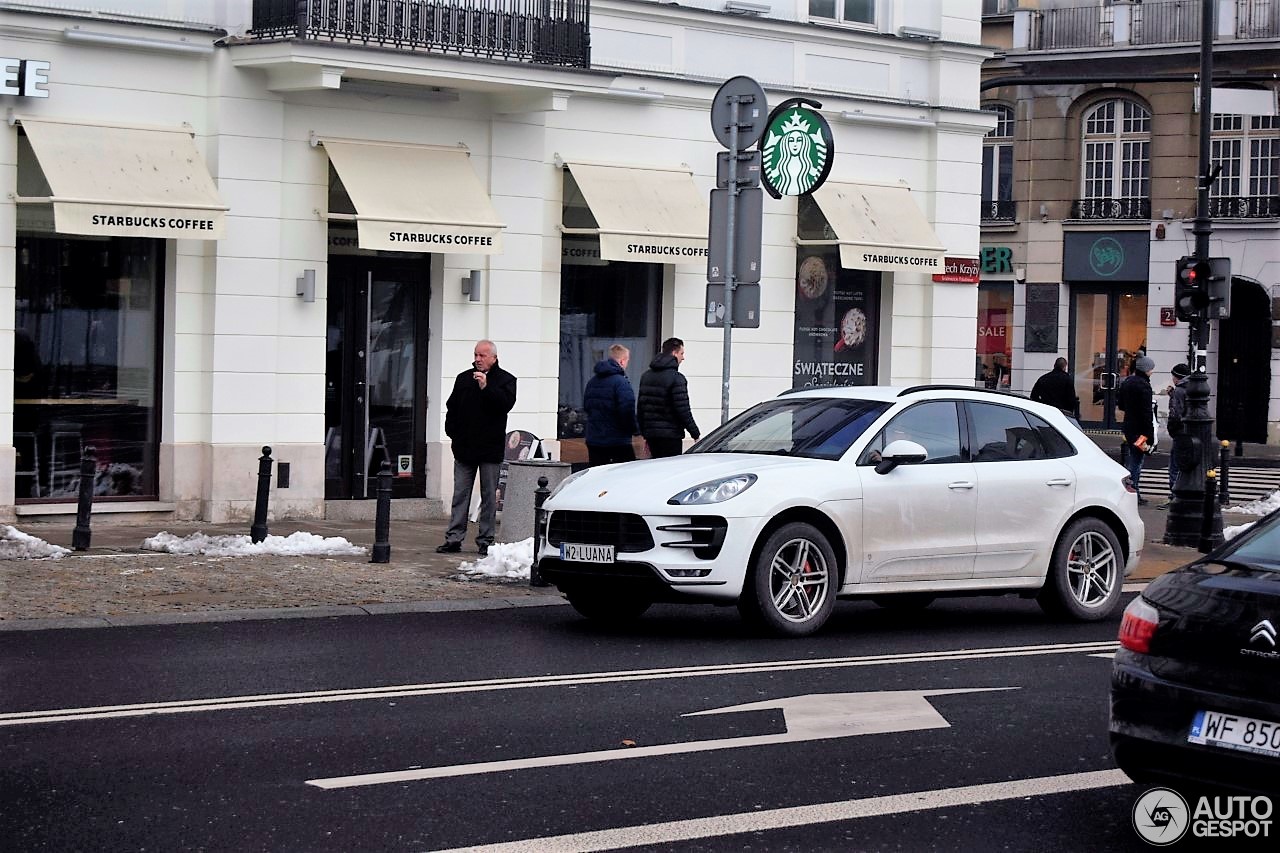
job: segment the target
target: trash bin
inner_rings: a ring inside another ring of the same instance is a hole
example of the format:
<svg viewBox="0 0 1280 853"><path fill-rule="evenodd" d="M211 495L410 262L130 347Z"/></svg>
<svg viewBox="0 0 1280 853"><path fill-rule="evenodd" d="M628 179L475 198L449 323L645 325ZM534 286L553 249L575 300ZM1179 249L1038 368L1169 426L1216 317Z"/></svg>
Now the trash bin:
<svg viewBox="0 0 1280 853"><path fill-rule="evenodd" d="M548 488L552 489L571 474L570 463L547 460L516 460L510 462L498 537L498 541L506 543L518 542L533 536L534 528L534 496L539 477L545 476L548 481Z"/></svg>

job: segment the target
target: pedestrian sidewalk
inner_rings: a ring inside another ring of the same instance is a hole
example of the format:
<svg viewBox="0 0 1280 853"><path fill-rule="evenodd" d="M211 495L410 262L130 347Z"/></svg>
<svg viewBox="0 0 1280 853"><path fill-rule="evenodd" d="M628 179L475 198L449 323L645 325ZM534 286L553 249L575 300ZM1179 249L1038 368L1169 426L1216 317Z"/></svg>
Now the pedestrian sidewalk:
<svg viewBox="0 0 1280 853"><path fill-rule="evenodd" d="M142 540L164 530L182 537L199 530L210 535L247 535L249 524L166 523L132 524L94 519L91 548L59 559L0 560L0 630L129 625L300 616L332 616L560 604L564 599L552 588L532 588L527 581L468 577L460 573L464 564L480 559L472 539L460 554L436 554L435 547L443 541L447 520L394 521L391 530L391 562L371 564L368 556L187 556L141 551ZM1140 509L1148 532L1141 563L1130 581L1152 579L1199 556L1195 549L1162 545L1166 514L1150 505ZM296 531L341 537L370 551L374 539L372 521L296 520L271 523L269 533L284 537ZM70 547L74 523L70 521L23 521L18 529L57 545ZM1247 516L1229 516L1228 525L1256 520Z"/></svg>

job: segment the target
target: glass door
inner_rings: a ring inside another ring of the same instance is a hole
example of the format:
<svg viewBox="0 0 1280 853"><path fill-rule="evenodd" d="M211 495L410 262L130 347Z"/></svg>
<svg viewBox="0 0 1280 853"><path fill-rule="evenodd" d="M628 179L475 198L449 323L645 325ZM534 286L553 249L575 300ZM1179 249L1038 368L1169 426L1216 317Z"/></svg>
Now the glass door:
<svg viewBox="0 0 1280 853"><path fill-rule="evenodd" d="M1100 429L1118 429L1123 415L1114 408L1117 387L1131 371L1133 361L1141 351L1145 352L1147 301L1146 288L1132 289L1089 290L1075 286L1072 293L1071 312L1071 348L1069 358L1080 402L1080 421L1083 426Z"/></svg>
<svg viewBox="0 0 1280 853"><path fill-rule="evenodd" d="M365 256L330 256L326 383L326 499L376 498L377 476L384 461L391 465L394 497L422 497L425 493L425 397L428 285L425 277L428 266L425 260L404 260Z"/></svg>

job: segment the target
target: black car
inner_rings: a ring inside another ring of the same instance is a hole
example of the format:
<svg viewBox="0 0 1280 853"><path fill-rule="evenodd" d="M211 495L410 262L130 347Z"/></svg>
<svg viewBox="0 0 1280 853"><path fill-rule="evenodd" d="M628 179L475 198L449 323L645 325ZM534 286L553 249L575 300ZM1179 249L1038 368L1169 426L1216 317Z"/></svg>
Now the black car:
<svg viewBox="0 0 1280 853"><path fill-rule="evenodd" d="M1155 580L1126 608L1120 631L1121 649L1114 658L1111 694L1110 739L1117 764L1137 782L1189 781L1269 793L1280 791L1280 601L1280 514L1277 510L1199 560Z"/></svg>

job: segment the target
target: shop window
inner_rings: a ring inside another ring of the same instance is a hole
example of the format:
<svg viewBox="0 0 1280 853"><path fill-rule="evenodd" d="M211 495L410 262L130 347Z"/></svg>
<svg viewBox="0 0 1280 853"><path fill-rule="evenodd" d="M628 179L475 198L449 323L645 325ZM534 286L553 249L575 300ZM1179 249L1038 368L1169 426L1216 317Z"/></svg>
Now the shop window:
<svg viewBox="0 0 1280 853"><path fill-rule="evenodd" d="M98 461L93 490L98 497L154 497L157 493L158 383L160 303L163 241L137 238L71 238L19 232L17 243L15 334L14 445L17 452L16 499L74 499L78 492L81 455L86 447L93 447Z"/></svg>
<svg viewBox="0 0 1280 853"><path fill-rule="evenodd" d="M1011 365L1011 329L1013 310L1013 283L984 283L979 286L978 301L978 318L975 381L988 388L1009 388Z"/></svg>
<svg viewBox="0 0 1280 853"><path fill-rule="evenodd" d="M841 385L870 385L876 383L877 369L880 274L872 271L841 268L838 246L805 245L798 248L793 349L793 388Z"/></svg>

